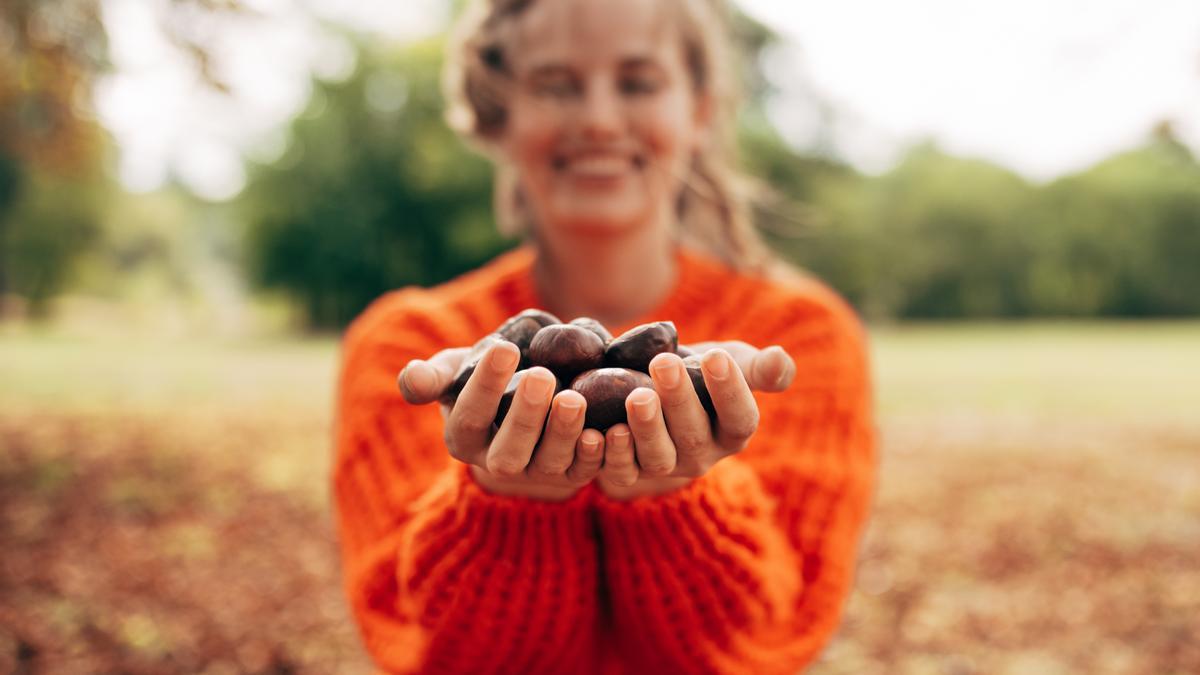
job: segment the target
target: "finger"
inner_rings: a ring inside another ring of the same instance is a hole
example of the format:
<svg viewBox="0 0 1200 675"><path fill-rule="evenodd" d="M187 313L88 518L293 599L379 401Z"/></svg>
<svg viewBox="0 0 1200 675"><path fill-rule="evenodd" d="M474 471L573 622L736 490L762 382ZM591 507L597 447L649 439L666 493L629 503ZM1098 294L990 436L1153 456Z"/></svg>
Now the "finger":
<svg viewBox="0 0 1200 675"><path fill-rule="evenodd" d="M759 418L757 405L741 371L727 352L719 348L707 352L701 360L702 372L717 415L716 442L730 453L740 450L757 429Z"/></svg>
<svg viewBox="0 0 1200 675"><path fill-rule="evenodd" d="M747 383L752 390L767 392L778 392L786 390L793 380L796 372L796 368L793 358L780 346L774 345L758 351L753 355L749 368L743 368L743 373L747 374Z"/></svg>
<svg viewBox="0 0 1200 675"><path fill-rule="evenodd" d="M729 354L742 372L750 388L755 391L774 392L782 391L788 388L794 378L796 369L795 364L790 355L781 346L773 345L761 350L743 341L725 341L721 342L706 342L692 345L692 349L702 355L714 349L722 349Z"/></svg>
<svg viewBox="0 0 1200 675"><path fill-rule="evenodd" d="M604 452L604 459L600 474L603 479L615 485L622 487L630 487L637 481L638 473L638 468L635 462L633 442L629 427L624 424L618 424L608 429L605 435Z"/></svg>
<svg viewBox="0 0 1200 675"><path fill-rule="evenodd" d="M531 475L562 478L571 466L575 458L576 445L583 428L586 402L583 396L573 390L566 390L554 397L545 431L535 450L530 469Z"/></svg>
<svg viewBox="0 0 1200 675"><path fill-rule="evenodd" d="M670 474L676 466L676 450L665 425L658 397L653 389L639 387L629 394L625 402L629 426L633 436L634 452L641 474L651 476L665 476Z"/></svg>
<svg viewBox="0 0 1200 675"><path fill-rule="evenodd" d="M552 373L543 367L536 367L527 370L519 384L510 409L487 451L486 464L488 471L499 476L514 477L524 473L544 428L547 414L554 392L556 381Z"/></svg>
<svg viewBox="0 0 1200 675"><path fill-rule="evenodd" d="M693 386L681 359L672 354L659 354L650 363L650 373L660 400L667 428L677 455L677 466L687 458L697 459L705 455L713 446L712 424Z"/></svg>
<svg viewBox="0 0 1200 675"><path fill-rule="evenodd" d="M488 350L468 380L451 411L446 424L446 440L452 456L462 461L486 467L485 459L492 433L493 423L500 399L519 362L520 353L516 345L508 342L500 342Z"/></svg>
<svg viewBox="0 0 1200 675"><path fill-rule="evenodd" d="M449 385L469 352L470 348L455 348L440 351L428 360L415 359L409 362L398 376L399 387L406 401L413 404L424 404L437 400Z"/></svg>
<svg viewBox="0 0 1200 675"><path fill-rule="evenodd" d="M604 457L605 449L604 436L599 432L593 429L585 429L579 437L575 447L575 457L573 463L566 473L568 478L573 484L581 485L591 481L599 474Z"/></svg>

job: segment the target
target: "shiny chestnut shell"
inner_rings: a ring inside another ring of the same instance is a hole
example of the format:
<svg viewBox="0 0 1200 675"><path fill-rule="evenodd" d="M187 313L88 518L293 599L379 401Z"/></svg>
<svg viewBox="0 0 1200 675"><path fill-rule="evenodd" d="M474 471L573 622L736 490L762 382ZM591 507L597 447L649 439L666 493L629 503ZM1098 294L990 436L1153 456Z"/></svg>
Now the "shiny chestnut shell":
<svg viewBox="0 0 1200 675"><path fill-rule="evenodd" d="M570 385L572 389L582 395L586 402L585 427L603 432L615 424L627 422L625 400L632 391L639 387L653 388L653 382L649 376L644 373L624 368L610 368L606 367L587 371L576 377Z"/></svg>
<svg viewBox="0 0 1200 675"><path fill-rule="evenodd" d="M668 320L640 325L630 330L613 340L606 349L604 362L606 366L632 369L648 373L649 362L659 353L674 352L678 349L678 336L674 324Z"/></svg>
<svg viewBox="0 0 1200 675"><path fill-rule="evenodd" d="M543 366L564 379L569 379L584 371L600 367L603 363L605 348L604 342L596 333L578 325L564 324L557 324L544 327L534 336L529 348L529 359L531 366Z"/></svg>

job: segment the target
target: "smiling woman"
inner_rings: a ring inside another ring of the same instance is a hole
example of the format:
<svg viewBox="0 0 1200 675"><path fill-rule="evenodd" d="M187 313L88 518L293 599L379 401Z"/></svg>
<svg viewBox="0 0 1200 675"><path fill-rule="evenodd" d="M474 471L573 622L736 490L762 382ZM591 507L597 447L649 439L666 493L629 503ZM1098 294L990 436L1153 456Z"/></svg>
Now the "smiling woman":
<svg viewBox="0 0 1200 675"><path fill-rule="evenodd" d="M723 7L715 0L479 0L464 15L447 74L451 121L498 164L497 211L527 234L528 245L446 285L388 293L364 312L346 333L340 383L335 485L348 593L368 647L380 666L392 672L793 672L812 660L837 626L873 481L874 443L864 337L854 312L825 285L786 270L768 254L752 227L733 172ZM659 350L624 401L625 421L604 429L587 428L587 400L546 368L527 363L532 352L511 327L532 320L545 332L559 320L587 316L619 335L642 324L671 320L689 346ZM711 397L712 420L691 384L698 377Z"/></svg>

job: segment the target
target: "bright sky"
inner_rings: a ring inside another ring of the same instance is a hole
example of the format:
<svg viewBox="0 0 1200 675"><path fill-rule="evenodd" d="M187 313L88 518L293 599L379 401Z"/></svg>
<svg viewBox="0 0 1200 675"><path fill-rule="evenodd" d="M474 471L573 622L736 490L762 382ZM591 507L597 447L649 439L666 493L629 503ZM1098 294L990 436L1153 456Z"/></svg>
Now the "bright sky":
<svg viewBox="0 0 1200 675"><path fill-rule="evenodd" d="M885 171L909 144L930 137L952 153L985 157L1040 181L1078 170L1110 154L1141 143L1154 123L1169 118L1190 146L1200 151L1200 0L1186 0L738 0L747 11L789 39L770 59L769 73L783 93L769 112L786 137L801 149L824 147L866 171ZM232 97L212 92L198 82L187 61L167 44L157 29L155 9L167 0L102 0L116 72L98 85L97 102L101 121L115 134L122 151L120 175L130 190L153 190L173 174L200 195L220 201L238 193L245 181L241 155L269 159L285 149L284 126L308 98L308 73L337 79L355 66L350 48L321 27L318 20L340 23L399 40L430 34L444 23L446 0L244 0L259 16L209 25L195 20L188 28L217 35L218 68L231 81ZM812 93L830 104L837 122L830 137L817 137L821 112L812 105Z"/></svg>

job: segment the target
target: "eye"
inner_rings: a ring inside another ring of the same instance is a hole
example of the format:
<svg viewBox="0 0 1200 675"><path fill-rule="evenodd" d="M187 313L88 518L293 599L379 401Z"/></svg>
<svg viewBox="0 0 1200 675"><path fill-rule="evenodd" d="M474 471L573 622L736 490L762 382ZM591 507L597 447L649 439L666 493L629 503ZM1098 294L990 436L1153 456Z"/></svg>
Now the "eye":
<svg viewBox="0 0 1200 675"><path fill-rule="evenodd" d="M531 90L535 95L556 98L563 98L573 96L579 93L580 87L573 77L563 74L535 76L530 83Z"/></svg>
<svg viewBox="0 0 1200 675"><path fill-rule="evenodd" d="M639 69L639 70L622 74L618 82L619 87L621 92L628 95L643 95L656 93L661 89L664 83L661 76L649 70Z"/></svg>

